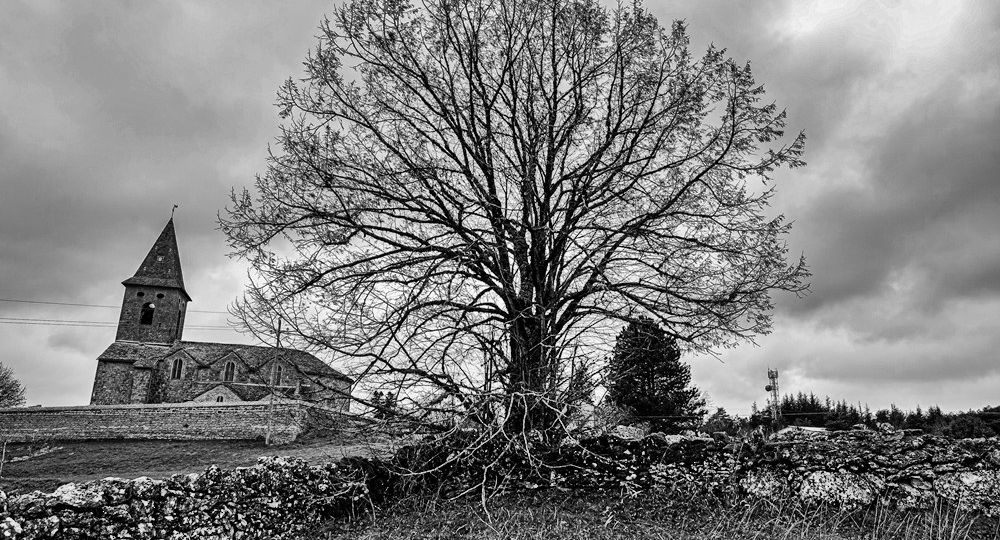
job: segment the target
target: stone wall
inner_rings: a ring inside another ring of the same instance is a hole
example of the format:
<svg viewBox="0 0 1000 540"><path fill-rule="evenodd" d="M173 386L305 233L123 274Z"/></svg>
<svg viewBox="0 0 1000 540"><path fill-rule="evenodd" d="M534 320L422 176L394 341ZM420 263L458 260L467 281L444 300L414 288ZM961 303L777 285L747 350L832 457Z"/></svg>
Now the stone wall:
<svg viewBox="0 0 1000 540"><path fill-rule="evenodd" d="M460 494L481 481L509 492L545 488L632 493L660 490L678 494L746 497L773 500L797 500L803 503L850 508L864 507L879 501L904 510L926 509L941 501L1000 518L1000 438L952 440L941 437L900 432L852 431L766 440L723 440L655 434L633 440L609 434L578 441L567 438L559 448L521 447L500 438L479 442L479 453L460 455L460 449L471 441L422 450L414 463L431 462L439 494ZM462 456L449 463L445 461L456 455Z"/></svg>
<svg viewBox="0 0 1000 540"><path fill-rule="evenodd" d="M127 285L124 295L116 337L116 340L125 340L168 344L181 339L187 302L178 288ZM141 309L144 303L153 303L155 307L152 324L148 325L140 324Z"/></svg>
<svg viewBox="0 0 1000 540"><path fill-rule="evenodd" d="M91 404L102 405L116 403L129 403L133 385L133 370L132 363L99 361L97 367L92 393Z"/></svg>
<svg viewBox="0 0 1000 540"><path fill-rule="evenodd" d="M62 486L51 494L37 492L8 498L0 491L0 538L34 539L49 538L287 538L322 520L349 516L408 493L415 477L395 474L394 470L419 470L438 465L437 473L421 477L422 489L444 495L464 482L482 482L484 462L502 476L497 484L511 490L551 487L594 490L611 489L616 495L662 489L676 497L693 496L692 490L772 499L795 499L807 505L858 507L882 501L907 509L923 509L936 500L993 516L1000 514L1000 439L950 441L938 437L862 432L837 434L820 439L728 442L654 435L633 441L609 435L575 442L532 455L545 460L550 467L535 468L512 453L500 462L489 456L455 460L449 444L406 447L390 463L348 458L337 464L311 465L295 459L263 458L257 466L226 471L211 466L204 474L177 475L165 481L142 478L133 480L111 479Z"/></svg>
<svg viewBox="0 0 1000 540"><path fill-rule="evenodd" d="M103 538L157 539L168 538L216 539L227 538L264 539L294 538L306 527L332 517L350 515L368 508L371 503L366 482L369 477L362 468L333 465L309 466L300 460L277 458L263 458L253 467L224 470L212 467L202 474L176 475L166 480L154 480L146 477L130 480L112 478L79 484L66 484L50 494L38 492L7 498L0 490L0 538L21 540Z"/></svg>
<svg viewBox="0 0 1000 540"><path fill-rule="evenodd" d="M19 442L42 440L169 439L241 440L264 438L268 425L269 401L229 403L188 403L59 407L36 407L0 409L0 440ZM310 426L315 416L335 415L333 411L308 403L291 400L275 400L273 409L272 440L280 443L293 441Z"/></svg>

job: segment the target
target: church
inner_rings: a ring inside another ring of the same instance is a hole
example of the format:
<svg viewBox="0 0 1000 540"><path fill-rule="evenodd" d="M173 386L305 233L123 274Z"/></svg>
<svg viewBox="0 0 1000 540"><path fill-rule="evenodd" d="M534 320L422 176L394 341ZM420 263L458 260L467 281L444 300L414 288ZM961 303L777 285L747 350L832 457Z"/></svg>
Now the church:
<svg viewBox="0 0 1000 540"><path fill-rule="evenodd" d="M307 352L284 348L208 342L186 341L182 339L188 303L193 301L185 289L172 216L133 276L122 282L125 288L115 341L99 356L91 400L92 405L198 402L226 402L259 401L271 395L312 402L343 411L348 409L352 379Z"/></svg>

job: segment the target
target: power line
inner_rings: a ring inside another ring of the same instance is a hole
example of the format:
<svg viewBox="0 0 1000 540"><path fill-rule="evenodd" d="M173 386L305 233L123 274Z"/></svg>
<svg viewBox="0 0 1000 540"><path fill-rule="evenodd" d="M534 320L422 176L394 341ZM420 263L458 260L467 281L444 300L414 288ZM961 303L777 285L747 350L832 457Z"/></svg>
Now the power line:
<svg viewBox="0 0 1000 540"><path fill-rule="evenodd" d="M41 325L64 326L85 326L108 327L116 327L118 322L68 319L21 318L9 317L0 317L0 323L9 324L22 324ZM218 325L186 325L187 328L200 329L232 329L228 326Z"/></svg>
<svg viewBox="0 0 1000 540"><path fill-rule="evenodd" d="M103 328L115 328L118 326L111 324L96 324L74 323L45 323L22 321L0 321L0 325L17 325L38 326L61 327ZM206 326L192 326L184 326L189 330L213 330L218 331L227 330L236 332L236 330L228 327Z"/></svg>
<svg viewBox="0 0 1000 540"><path fill-rule="evenodd" d="M116 324L97 324L75 323L54 323L40 322L18 321L6 321L0 320L0 325L18 325L39 326L62 327L108 328L117 328ZM185 329L196 330L229 330L236 331L230 327L213 326L189 326L185 325Z"/></svg>
<svg viewBox="0 0 1000 540"><path fill-rule="evenodd" d="M102 305L79 303L31 300L0 298L0 302L49 305L85 307L110 308L117 309L122 306L110 305ZM229 311L199 310L192 309L187 312L223 314L229 314Z"/></svg>

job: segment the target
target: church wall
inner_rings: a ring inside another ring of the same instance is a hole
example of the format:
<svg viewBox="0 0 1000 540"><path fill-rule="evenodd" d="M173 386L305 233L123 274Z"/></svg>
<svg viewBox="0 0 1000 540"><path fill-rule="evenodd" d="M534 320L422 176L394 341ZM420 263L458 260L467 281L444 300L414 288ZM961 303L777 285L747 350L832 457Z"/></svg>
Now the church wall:
<svg viewBox="0 0 1000 540"><path fill-rule="evenodd" d="M134 369L132 375L131 403L147 403L149 399L152 375L151 370L147 369Z"/></svg>
<svg viewBox="0 0 1000 540"><path fill-rule="evenodd" d="M92 393L91 404L96 405L121 404L130 403L133 384L132 376L133 368L131 364L105 361L99 361Z"/></svg>
<svg viewBox="0 0 1000 540"><path fill-rule="evenodd" d="M222 398L222 402L242 402L243 400L230 389L220 384L206 391L200 395L193 398L193 402L218 402L218 398Z"/></svg>
<svg viewBox="0 0 1000 540"><path fill-rule="evenodd" d="M204 369L199 370L196 362L182 352L170 356L159 362L154 374L156 381L149 403L171 403L188 401L204 391L208 386L204 383L198 382L203 375ZM179 357L183 363L181 379L172 379L173 361Z"/></svg>
<svg viewBox="0 0 1000 540"><path fill-rule="evenodd" d="M186 304L179 289L129 285L125 289L116 340L139 341L157 343L171 343L181 337L186 309ZM140 324L142 306L151 301L155 306L152 325ZM180 325L177 324L180 317Z"/></svg>
<svg viewBox="0 0 1000 540"><path fill-rule="evenodd" d="M197 403L60 407L40 407L0 409L0 433L10 442L49 440L154 439L173 440L246 440L263 438L267 430L269 405L267 401L233 403ZM307 429L317 413L322 413L329 420L331 412L307 403L289 400L276 400L273 408L272 437L276 442L291 442ZM338 418L333 421L346 427L351 425L349 418Z"/></svg>

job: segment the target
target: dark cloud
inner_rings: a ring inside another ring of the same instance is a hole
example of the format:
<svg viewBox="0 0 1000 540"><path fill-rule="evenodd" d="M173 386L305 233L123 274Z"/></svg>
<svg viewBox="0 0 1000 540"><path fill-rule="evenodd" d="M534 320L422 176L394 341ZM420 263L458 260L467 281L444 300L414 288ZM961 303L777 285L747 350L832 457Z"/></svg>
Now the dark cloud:
<svg viewBox="0 0 1000 540"><path fill-rule="evenodd" d="M795 221L790 248L805 253L815 274L812 295L803 300L779 296L774 334L715 358L692 358L696 380L715 402L740 413L765 400L763 374L768 366L782 370L785 391L814 391L878 406L939 403L946 408L978 407L995 398L1000 309L1000 157L995 147L1000 134L1000 7L990 2L914 5L906 2L806 3L791 1L753 2L647 2L663 23L684 18L697 50L716 43L739 61L751 60L758 81L789 115L789 131L807 130L807 168L780 172L774 210ZM22 2L6 5L0 27L0 237L0 298L23 298L117 305L121 299L120 281L131 274L178 202L177 232L193 309L222 310L240 293L245 269L225 257L227 248L214 220L233 186L247 185L264 168L267 144L277 133L274 92L285 77L298 75L328 1L304 3L104 4ZM113 339L114 329L0 326L0 362L11 365L26 382L32 403L80 403L88 401L97 354ZM115 308L41 307L0 303L0 315L115 321ZM203 340L247 340L233 332L189 329L186 336ZM224 325L226 314L192 313L188 324Z"/></svg>
<svg viewBox="0 0 1000 540"><path fill-rule="evenodd" d="M272 104L277 87L286 77L296 75L328 3L297 3L293 6L258 4L140 4L108 6L24 2L5 6L5 17L0 18L0 96L5 102L0 118L0 297L117 305L121 300L121 280L131 275L163 225L173 204L179 204L177 227L188 286L195 301L192 309L223 310L240 292L244 271L225 257L226 247L214 218L226 204L231 187L248 184L263 167L267 145L277 133L277 118ZM0 358L25 380L30 401L53 403L87 402L97 354L113 339L114 329L72 329L0 325L0 337L7 345ZM30 306L0 302L0 316L116 321L116 309ZM207 340L246 340L232 332L189 330L187 336ZM189 324L225 324L226 315L192 313ZM73 381L51 384L51 372ZM68 369L41 370L56 364Z"/></svg>

